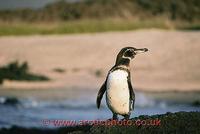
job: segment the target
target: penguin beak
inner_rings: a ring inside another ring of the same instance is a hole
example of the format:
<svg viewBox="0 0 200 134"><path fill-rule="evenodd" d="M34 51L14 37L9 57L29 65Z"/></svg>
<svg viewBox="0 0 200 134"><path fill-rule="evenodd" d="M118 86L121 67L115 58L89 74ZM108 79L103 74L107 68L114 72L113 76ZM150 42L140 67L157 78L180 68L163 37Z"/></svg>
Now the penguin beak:
<svg viewBox="0 0 200 134"><path fill-rule="evenodd" d="M137 54L143 53L148 51L148 49L146 48L139 48L141 49L136 49L133 51Z"/></svg>

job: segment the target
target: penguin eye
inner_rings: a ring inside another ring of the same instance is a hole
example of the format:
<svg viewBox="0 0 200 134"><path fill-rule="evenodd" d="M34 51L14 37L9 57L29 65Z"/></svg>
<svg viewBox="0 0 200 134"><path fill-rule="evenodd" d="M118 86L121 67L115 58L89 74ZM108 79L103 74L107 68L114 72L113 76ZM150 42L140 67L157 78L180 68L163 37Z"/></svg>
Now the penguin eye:
<svg viewBox="0 0 200 134"><path fill-rule="evenodd" d="M125 52L124 56L127 57L131 57L133 55L133 51L132 50L129 50L125 51Z"/></svg>

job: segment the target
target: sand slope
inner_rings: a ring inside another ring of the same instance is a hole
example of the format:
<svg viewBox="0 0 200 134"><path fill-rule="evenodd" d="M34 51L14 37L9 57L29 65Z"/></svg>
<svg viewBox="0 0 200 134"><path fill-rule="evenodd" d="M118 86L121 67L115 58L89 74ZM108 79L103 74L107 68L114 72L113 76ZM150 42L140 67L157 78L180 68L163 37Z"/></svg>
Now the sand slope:
<svg viewBox="0 0 200 134"><path fill-rule="evenodd" d="M47 75L53 80L49 82L26 83L28 82L12 82L6 81L3 86L6 88L64 88L71 87L92 88L96 89L100 87L104 80L108 70L113 66L117 54L120 49L125 46L144 47L148 48L150 52L139 55L131 62L132 75L132 79L135 88L151 91L154 90L158 91L169 90L200 90L200 37L200 32L176 31L170 31L151 29L153 30L142 30L126 32L113 32L93 34L58 35L40 36L0 37L0 66L15 60L24 61L28 61L31 67L31 71ZM67 71L64 73L58 73L53 71L54 68L61 68ZM97 70L101 70L104 76L98 77L94 74Z"/></svg>

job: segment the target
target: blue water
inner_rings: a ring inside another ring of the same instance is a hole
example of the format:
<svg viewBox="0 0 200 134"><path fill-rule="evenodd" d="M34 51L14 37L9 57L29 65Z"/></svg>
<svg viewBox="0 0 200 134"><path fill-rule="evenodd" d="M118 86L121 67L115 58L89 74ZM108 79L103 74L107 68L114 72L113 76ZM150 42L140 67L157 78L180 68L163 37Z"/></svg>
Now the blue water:
<svg viewBox="0 0 200 134"><path fill-rule="evenodd" d="M30 91L24 94L23 97L18 94L23 94L16 91L12 94L12 98L16 94L16 98L20 101L15 105L4 105L5 101L9 96L4 94L0 96L0 128L5 127L10 127L14 125L26 127L56 127L52 125L46 126L43 124L43 120L77 120L75 121L84 120L95 120L99 119L101 120L108 119L112 117L112 113L110 111L107 107L105 101L104 97L101 108L99 109L96 108L96 90L91 90L82 92L79 90L72 90L70 91L66 90L59 94L64 94L68 93L65 97L58 95L55 97L53 97L55 93L47 94L48 98L44 98L45 94L41 97L36 97L39 96ZM145 93L137 92L136 95L136 99L135 110L132 112L131 117L136 117L140 115L146 115L163 114L167 112L190 111L200 111L200 107L195 107L189 104L185 103L169 102L165 100L157 100L153 98L146 95ZM40 95L49 91L41 91ZM61 90L58 91L61 92Z"/></svg>

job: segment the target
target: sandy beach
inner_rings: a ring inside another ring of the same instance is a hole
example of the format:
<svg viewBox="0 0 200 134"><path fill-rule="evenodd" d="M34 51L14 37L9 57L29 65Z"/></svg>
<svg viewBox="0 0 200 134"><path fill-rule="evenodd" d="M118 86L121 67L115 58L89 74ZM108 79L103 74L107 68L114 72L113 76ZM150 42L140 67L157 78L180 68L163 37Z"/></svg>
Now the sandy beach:
<svg viewBox="0 0 200 134"><path fill-rule="evenodd" d="M98 89L103 82L109 69L114 65L116 56L118 52L122 47L131 46L139 48L140 47L145 47L149 49L148 53L138 55L131 63L131 67L132 79L134 87L139 90L152 91L185 91L196 90L200 91L200 61L199 63L200 55L199 51L200 49L200 32L196 31L172 31L152 29L150 30L141 30L125 32L112 32L92 34L55 35L50 35L42 36L38 35L30 36L6 36L0 37L0 66L2 66L13 61L17 60L21 62L26 61L29 63L31 72L42 74L47 76L52 80L47 82L29 82L5 81L1 88L8 88L17 89L22 88L26 89L65 88L69 88L73 87L80 88ZM57 68L65 70L62 74L53 70ZM96 72L101 72L99 77Z"/></svg>

